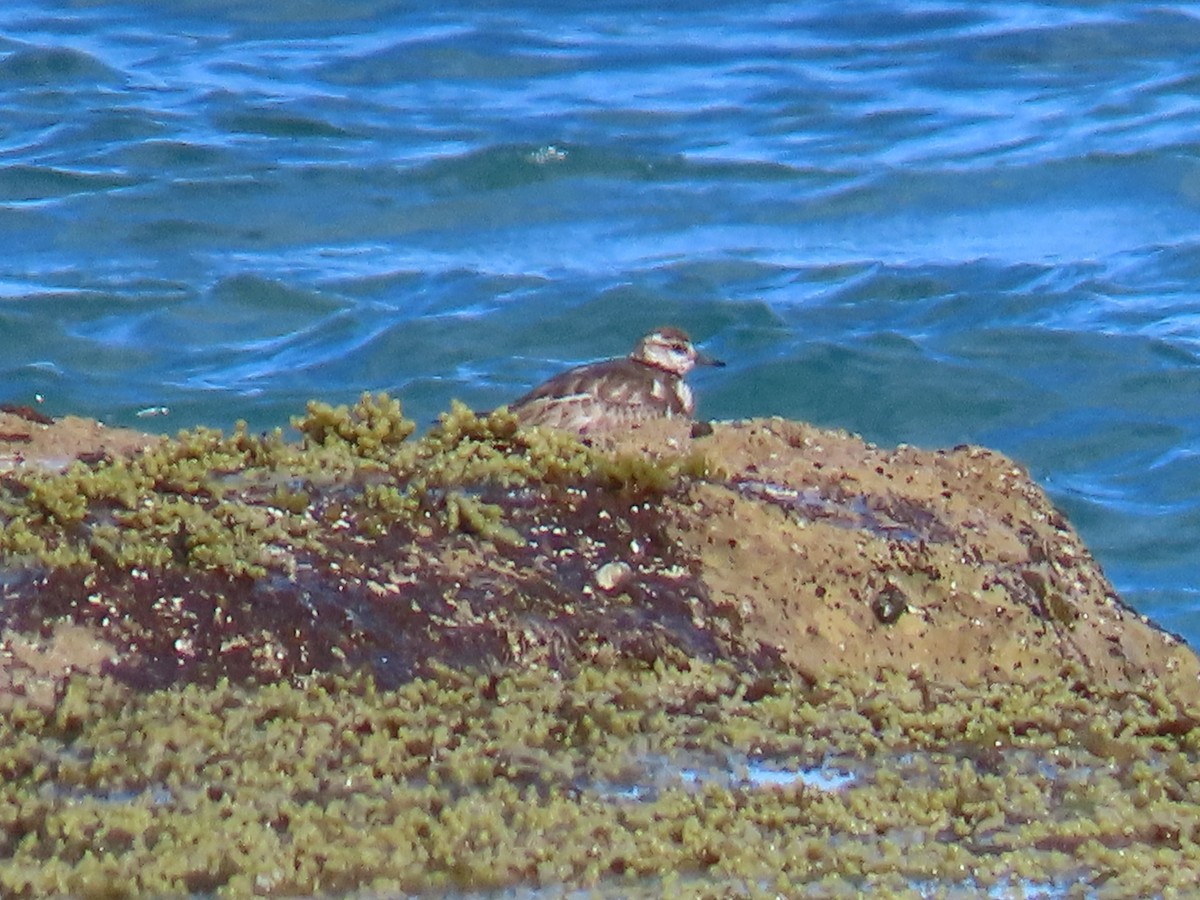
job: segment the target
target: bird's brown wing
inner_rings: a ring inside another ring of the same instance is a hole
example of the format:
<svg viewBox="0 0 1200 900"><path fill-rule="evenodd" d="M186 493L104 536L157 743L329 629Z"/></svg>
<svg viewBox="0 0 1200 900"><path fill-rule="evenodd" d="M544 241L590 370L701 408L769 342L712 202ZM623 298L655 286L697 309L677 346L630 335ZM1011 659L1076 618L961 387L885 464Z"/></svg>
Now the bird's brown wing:
<svg viewBox="0 0 1200 900"><path fill-rule="evenodd" d="M514 402L509 408L526 424L545 425L584 432L600 428L625 426L654 417L687 414L677 396L656 372L631 360L614 360L578 367L556 376Z"/></svg>

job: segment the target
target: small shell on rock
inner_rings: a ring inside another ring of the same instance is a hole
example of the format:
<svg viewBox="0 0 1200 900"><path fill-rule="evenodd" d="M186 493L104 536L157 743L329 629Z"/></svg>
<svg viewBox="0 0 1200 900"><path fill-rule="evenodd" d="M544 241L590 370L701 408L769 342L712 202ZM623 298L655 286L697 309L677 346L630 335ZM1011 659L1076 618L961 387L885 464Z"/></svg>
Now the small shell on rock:
<svg viewBox="0 0 1200 900"><path fill-rule="evenodd" d="M632 573L631 567L623 561L607 562L595 572L595 581L602 590L610 592L618 588L629 578Z"/></svg>

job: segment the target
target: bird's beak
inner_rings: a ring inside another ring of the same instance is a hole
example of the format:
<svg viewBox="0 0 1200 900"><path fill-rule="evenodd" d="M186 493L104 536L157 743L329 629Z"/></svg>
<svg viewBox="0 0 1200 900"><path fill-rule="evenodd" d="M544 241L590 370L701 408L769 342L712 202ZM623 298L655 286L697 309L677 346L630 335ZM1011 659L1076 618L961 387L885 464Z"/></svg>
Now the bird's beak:
<svg viewBox="0 0 1200 900"><path fill-rule="evenodd" d="M723 367L727 364L724 361L711 356L701 351L697 350L695 361L696 365L703 365L717 367Z"/></svg>

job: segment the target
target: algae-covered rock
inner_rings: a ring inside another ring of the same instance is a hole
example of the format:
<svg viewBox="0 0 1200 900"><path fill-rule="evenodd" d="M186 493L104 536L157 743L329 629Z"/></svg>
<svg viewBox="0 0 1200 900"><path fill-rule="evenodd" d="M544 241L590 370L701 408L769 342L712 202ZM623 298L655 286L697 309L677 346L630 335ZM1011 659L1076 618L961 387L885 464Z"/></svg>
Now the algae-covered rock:
<svg viewBox="0 0 1200 900"><path fill-rule="evenodd" d="M132 457L74 463L64 473L28 468L0 483L0 549L13 573L4 585L0 620L17 635L59 620L87 626L117 650L109 669L127 681L147 687L224 677L269 681L315 671L370 671L384 684L397 684L439 663L488 667L539 666L558 669L586 659L739 658L752 665L778 654L741 640L725 609L709 600L692 562L667 535L659 511L663 497L684 489L705 465L689 455L657 462L640 455L600 454L564 432L520 428L503 410L481 419L459 405L419 440L393 399L366 396L351 409L315 404L294 424L303 441L287 443L280 434L250 435L241 426L228 436L206 428L183 433ZM619 563L630 573L618 585L601 576Z"/></svg>
<svg viewBox="0 0 1200 900"><path fill-rule="evenodd" d="M367 679L314 676L260 688L219 684L138 693L96 676L72 677L49 712L20 702L0 723L0 888L3 897L249 895L475 896L525 890L616 897L1035 895L1186 896L1200 877L1200 728L1161 689L1116 692L1091 685L1077 668L1039 684L979 689L929 683L917 674L872 678L850 671L822 688L795 678L764 679L724 664L657 665L592 666L558 679L532 669L491 676L444 669L386 692Z"/></svg>
<svg viewBox="0 0 1200 900"><path fill-rule="evenodd" d="M199 429L161 440L126 435L124 446L23 449L0 480L0 896L323 895L585 890L599 896L856 896L1093 891L1110 896L1181 895L1200 880L1200 707L1195 654L1123 605L1069 525L1014 462L982 448L880 450L853 436L775 419L712 425L654 422L627 434L589 437L521 427L503 410L482 418L457 405L421 438L391 398L365 396L351 408L314 404L294 425L301 438Z"/></svg>
<svg viewBox="0 0 1200 900"><path fill-rule="evenodd" d="M314 404L294 424L302 439L197 428L128 456L88 456L61 472L25 465L0 482L0 554L7 562L0 619L16 635L60 621L90 628L115 655L108 668L132 683L152 686L224 676L268 681L314 671L370 671L389 685L420 674L431 664L565 668L589 659L730 659L748 667L783 665L818 683L835 671L918 671L932 680L974 683L1038 681L1072 662L1114 689L1155 678L1189 703L1200 701L1200 666L1191 650L1126 607L1069 525L1019 466L997 453L969 446L946 451L880 450L853 436L777 419L715 424L692 435L686 422L665 420L626 433L581 440L562 431L522 428L503 409L482 419L459 405L420 439L394 399L366 395L352 408Z"/></svg>

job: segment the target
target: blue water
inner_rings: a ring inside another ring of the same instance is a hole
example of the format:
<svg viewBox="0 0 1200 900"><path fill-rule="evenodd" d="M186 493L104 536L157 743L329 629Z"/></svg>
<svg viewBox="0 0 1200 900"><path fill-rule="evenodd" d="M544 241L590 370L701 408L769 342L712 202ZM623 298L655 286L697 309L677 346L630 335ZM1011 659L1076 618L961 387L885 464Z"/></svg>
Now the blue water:
<svg viewBox="0 0 1200 900"><path fill-rule="evenodd" d="M196 423L282 425L310 396L344 402L364 389L393 391L424 422L457 397L479 408L503 402L569 362L625 352L642 330L667 322L687 327L730 366L695 379L703 414L723 418L778 414L849 429L884 444L987 443L1023 461L1067 512L1130 603L1200 645L1200 490L1200 216L1200 6L1117 3L437 4L177 0L171 3L5 3L0 21L0 398L165 432Z"/></svg>

